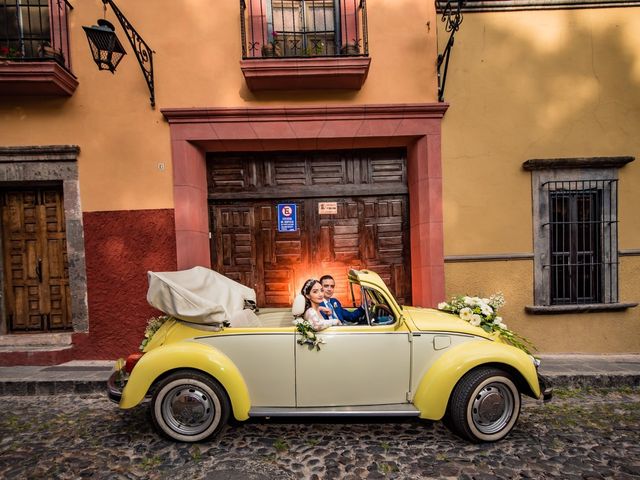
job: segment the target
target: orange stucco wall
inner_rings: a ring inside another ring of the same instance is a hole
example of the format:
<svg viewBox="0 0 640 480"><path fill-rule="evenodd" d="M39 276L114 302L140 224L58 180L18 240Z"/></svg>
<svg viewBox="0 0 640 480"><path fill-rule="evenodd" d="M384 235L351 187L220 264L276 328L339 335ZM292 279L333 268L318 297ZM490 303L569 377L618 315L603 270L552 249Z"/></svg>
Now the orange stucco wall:
<svg viewBox="0 0 640 480"><path fill-rule="evenodd" d="M619 247L622 252L640 249L640 189L636 188L640 180L640 100L640 49L640 8L622 8L488 13L466 14L456 38L446 85L445 100L451 104L443 123L443 164L445 256L533 253L531 174L521 168L523 161L534 158L617 156L634 156L637 160L619 170ZM525 315L524 306L533 304L533 260L446 263L446 290L449 295L465 292L487 294L500 289L506 294L505 322L533 340L543 352L640 352L640 306L623 312L541 316ZM637 281L639 256L620 256L620 302L640 302L640 285Z"/></svg>
<svg viewBox="0 0 640 480"><path fill-rule="evenodd" d="M0 145L19 145L76 144L80 146L79 168L82 210L89 211L173 208L172 173L169 128L159 109L182 107L237 107L287 105L428 103L436 101L435 52L436 46L434 6L430 3L405 0L373 0L368 2L369 49L372 61L368 77L361 91L253 93L247 89L239 64L241 56L240 9L238 1L213 2L206 0L183 2L160 0L151 5L131 0L119 0L118 6L155 52L156 110L149 106L147 87L132 51L112 11L107 10L107 19L116 25L116 30L128 53L114 75L97 69L92 60L82 26L94 24L104 14L100 1L75 2L69 17L73 71L79 80L79 86L72 98L16 98L0 97Z"/></svg>

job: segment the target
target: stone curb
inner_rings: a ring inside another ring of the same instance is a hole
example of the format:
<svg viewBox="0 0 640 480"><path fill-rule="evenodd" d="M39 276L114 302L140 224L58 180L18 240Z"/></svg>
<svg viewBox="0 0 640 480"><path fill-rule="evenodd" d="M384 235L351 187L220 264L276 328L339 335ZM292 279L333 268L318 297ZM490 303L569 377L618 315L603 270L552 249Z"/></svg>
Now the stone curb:
<svg viewBox="0 0 640 480"><path fill-rule="evenodd" d="M106 393L106 381L85 381L79 380L67 381L63 380L57 381L36 381L30 380L28 381L4 381L0 382L0 396L20 396L43 395L62 395L75 394Z"/></svg>
<svg viewBox="0 0 640 480"><path fill-rule="evenodd" d="M28 380L24 381L0 381L0 396L62 395L98 393L106 395L106 381L88 380L67 380L47 381ZM579 375L570 375L562 374L558 375L546 374L545 376L550 380L554 388L607 388L640 387L640 374L629 374L625 375L607 374Z"/></svg>

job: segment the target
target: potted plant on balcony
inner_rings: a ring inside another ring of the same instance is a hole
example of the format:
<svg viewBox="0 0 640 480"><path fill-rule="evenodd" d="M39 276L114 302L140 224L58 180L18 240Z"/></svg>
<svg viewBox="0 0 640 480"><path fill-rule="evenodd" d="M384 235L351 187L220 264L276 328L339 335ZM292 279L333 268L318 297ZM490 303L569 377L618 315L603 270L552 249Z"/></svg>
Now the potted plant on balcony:
<svg viewBox="0 0 640 480"><path fill-rule="evenodd" d="M321 55L326 53L325 45L323 41L318 39L316 40L312 40L310 45L303 51L306 56L314 56Z"/></svg>
<svg viewBox="0 0 640 480"><path fill-rule="evenodd" d="M63 57L62 53L58 50L51 46L49 42L46 41L41 43L38 52L39 57L44 59L48 59L55 60L63 64Z"/></svg>
<svg viewBox="0 0 640 480"><path fill-rule="evenodd" d="M352 42L349 42L342 46L341 50L340 51L342 55L361 55L359 43L355 38Z"/></svg>
<svg viewBox="0 0 640 480"><path fill-rule="evenodd" d="M271 35L272 36L272 40L263 45L262 50L262 57L277 57L281 56L281 49L280 45L278 41L278 33L274 30Z"/></svg>
<svg viewBox="0 0 640 480"><path fill-rule="evenodd" d="M12 60L21 58L22 56L22 52L14 48L6 46L0 46L0 59Z"/></svg>

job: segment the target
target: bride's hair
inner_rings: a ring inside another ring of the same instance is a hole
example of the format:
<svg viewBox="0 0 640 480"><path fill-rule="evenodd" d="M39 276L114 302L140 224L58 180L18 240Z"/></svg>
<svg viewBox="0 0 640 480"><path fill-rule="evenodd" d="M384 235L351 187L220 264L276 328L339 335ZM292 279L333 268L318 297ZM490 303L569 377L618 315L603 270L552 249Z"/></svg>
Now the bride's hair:
<svg viewBox="0 0 640 480"><path fill-rule="evenodd" d="M304 284L301 290L301 292L305 298L305 306L304 310L305 314L306 312L310 307L311 309L311 303L308 297L309 294L313 287L316 283L320 283L319 281L313 278L309 278Z"/></svg>

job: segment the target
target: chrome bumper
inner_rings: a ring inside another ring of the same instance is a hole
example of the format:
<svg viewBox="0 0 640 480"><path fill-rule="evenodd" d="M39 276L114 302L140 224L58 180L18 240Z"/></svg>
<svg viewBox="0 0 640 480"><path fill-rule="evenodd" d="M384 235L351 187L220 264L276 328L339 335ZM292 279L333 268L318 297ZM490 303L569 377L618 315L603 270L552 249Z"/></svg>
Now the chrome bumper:
<svg viewBox="0 0 640 480"><path fill-rule="evenodd" d="M110 400L116 403L119 403L122 397L122 393L128 377L124 369L126 363L124 359L120 358L115 361L114 372L110 376L107 382L107 395Z"/></svg>
<svg viewBox="0 0 640 480"><path fill-rule="evenodd" d="M549 379L538 372L538 380L540 388L542 398L545 403L551 400L553 396L553 388Z"/></svg>
<svg viewBox="0 0 640 480"><path fill-rule="evenodd" d="M121 383L120 380L122 373L119 371L114 371L111 375L107 381L107 395L110 400L116 403L120 402L122 396L123 386L120 386Z"/></svg>

